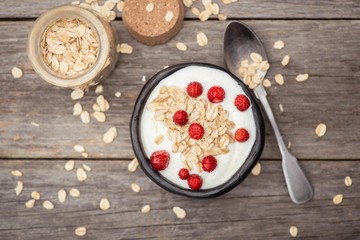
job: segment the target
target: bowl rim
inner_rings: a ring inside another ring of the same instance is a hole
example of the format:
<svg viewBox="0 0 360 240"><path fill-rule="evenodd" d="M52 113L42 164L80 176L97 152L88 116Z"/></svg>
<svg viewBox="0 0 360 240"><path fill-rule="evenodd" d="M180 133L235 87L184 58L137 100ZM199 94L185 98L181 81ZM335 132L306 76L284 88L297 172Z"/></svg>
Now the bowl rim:
<svg viewBox="0 0 360 240"><path fill-rule="evenodd" d="M156 73L153 77L149 79L140 92L134 106L134 108L130 123L130 134L133 150L141 168L150 179L158 185L168 191L176 194L194 198L206 198L219 196L231 190L241 183L248 175L257 162L261 155L264 147L265 131L264 119L255 98L250 90L246 87L244 83L233 74L224 68L212 64L199 62L193 62L189 63L184 63L173 65ZM176 185L165 178L158 172L153 170L149 164L149 160L144 153L142 145L139 125L142 112L144 108L148 98L152 91L158 84L163 79L184 68L191 66L196 66L213 68L224 72L230 75L242 88L245 93L248 97L251 103L255 121L256 133L256 138L250 153L243 164L235 174L226 182L220 185L210 189L195 191L189 189L185 189Z"/></svg>

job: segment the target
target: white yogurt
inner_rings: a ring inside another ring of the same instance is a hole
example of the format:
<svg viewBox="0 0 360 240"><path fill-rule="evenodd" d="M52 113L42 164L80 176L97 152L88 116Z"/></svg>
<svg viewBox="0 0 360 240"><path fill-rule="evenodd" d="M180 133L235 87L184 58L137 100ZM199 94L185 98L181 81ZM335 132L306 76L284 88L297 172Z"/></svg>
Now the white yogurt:
<svg viewBox="0 0 360 240"><path fill-rule="evenodd" d="M185 89L190 82L196 81L202 84L203 88L203 93L199 98L206 98L208 90L213 86L221 86L225 91L225 97L224 101L220 103L229 113L229 120L235 122L235 126L232 130L233 135L238 128L245 128L249 133L250 137L246 142L242 143L236 142L229 145L230 153L214 156L217 160L217 166L214 171L209 173L204 171L199 173L196 167L191 170L190 174L196 173L202 177L203 181L201 189L209 189L220 185L228 181L242 165L248 156L255 142L256 130L252 106L244 112L240 112L234 105L234 100L238 94L245 94L241 87L231 76L224 72L217 69L197 66L190 66L179 70L161 81L152 91L145 105L140 121L140 131L141 139L146 156L149 158L154 151L161 150L166 150L170 155L169 165L166 169L158 172L164 177L176 185L184 188L189 189L188 185L186 180L182 180L177 176L180 169L185 167L184 162L184 156L180 153L172 153L171 149L173 144L167 137L165 124L154 119L154 112L147 111L146 106L150 103L157 97L162 86L176 86ZM165 136L164 140L160 145L154 144L154 139L161 134Z"/></svg>

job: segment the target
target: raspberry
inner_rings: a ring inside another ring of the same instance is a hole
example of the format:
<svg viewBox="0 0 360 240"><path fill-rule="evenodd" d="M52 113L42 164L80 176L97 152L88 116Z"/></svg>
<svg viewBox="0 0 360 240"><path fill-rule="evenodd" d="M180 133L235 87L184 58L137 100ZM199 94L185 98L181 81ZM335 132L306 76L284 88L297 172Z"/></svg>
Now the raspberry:
<svg viewBox="0 0 360 240"><path fill-rule="evenodd" d="M202 166L203 170L207 172L211 172L215 169L217 165L217 161L214 156L210 155L205 157L204 157L202 161Z"/></svg>
<svg viewBox="0 0 360 240"><path fill-rule="evenodd" d="M188 116L187 112L183 110L180 110L176 112L175 113L173 116L173 122L177 125L182 126L186 125L186 124L188 121Z"/></svg>
<svg viewBox="0 0 360 240"><path fill-rule="evenodd" d="M193 190L199 190L201 188L202 184L202 179L199 175L195 174L191 174L187 180L188 182L188 186Z"/></svg>
<svg viewBox="0 0 360 240"><path fill-rule="evenodd" d="M164 150L159 150L161 151L156 151L153 153L152 154L150 158L150 164L154 171L160 171L166 169L169 163L170 155Z"/></svg>
<svg viewBox="0 0 360 240"><path fill-rule="evenodd" d="M187 88L187 92L190 97L195 98L199 97L202 93L203 92L203 88L201 84L198 82L192 82L188 84Z"/></svg>
<svg viewBox="0 0 360 240"><path fill-rule="evenodd" d="M213 103L218 103L223 101L225 96L225 92L223 88L219 86L212 86L208 91L207 96L209 101Z"/></svg>
<svg viewBox="0 0 360 240"><path fill-rule="evenodd" d="M180 179L184 180L188 179L190 174L189 175L189 171L185 168L181 168L178 174L178 175Z"/></svg>
<svg viewBox="0 0 360 240"><path fill-rule="evenodd" d="M239 95L237 95L234 101L234 105L236 106L239 111L244 111L248 109L250 105L250 101L249 100L245 95L241 94Z"/></svg>
<svg viewBox="0 0 360 240"><path fill-rule="evenodd" d="M249 134L247 130L243 128L240 128L236 130L235 135L235 139L239 142L246 142L249 138Z"/></svg>
<svg viewBox="0 0 360 240"><path fill-rule="evenodd" d="M204 134L204 128L198 123L192 123L189 127L188 132L190 137L196 140L198 140L202 138Z"/></svg>

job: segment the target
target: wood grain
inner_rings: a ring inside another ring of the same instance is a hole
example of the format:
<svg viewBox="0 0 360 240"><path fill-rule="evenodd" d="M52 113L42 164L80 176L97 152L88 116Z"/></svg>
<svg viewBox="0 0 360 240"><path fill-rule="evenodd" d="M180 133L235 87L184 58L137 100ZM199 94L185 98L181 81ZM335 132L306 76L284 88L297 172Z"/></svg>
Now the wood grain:
<svg viewBox="0 0 360 240"><path fill-rule="evenodd" d="M107 115L107 122L100 124L93 119L89 126L83 124L78 117L72 116L72 107L75 102L70 99L70 90L57 88L46 83L35 74L28 63L26 52L26 36L33 22L0 22L0 45L1 63L0 78L1 85L0 92L0 157L5 158L76 158L81 157L71 149L76 144L84 145L91 158L129 158L133 156L129 136L129 122L135 100L144 83L140 80L144 74L148 78L167 65L195 61L206 62L224 66L222 54L222 32L227 22L212 22L200 23L196 21L187 21L180 33L175 39L164 45L153 47L144 46L130 38L120 21L114 22L121 41L129 43L134 46L134 53L130 55L121 55L118 65L114 72L104 83L105 90L104 95L110 102L111 108ZM286 142L290 141L295 155L301 159L357 159L360 155L358 127L360 122L360 83L358 79L360 75L360 43L358 39L360 32L360 21L245 21L253 28L263 40L269 55L271 66L268 76L275 85L268 90L268 97ZM266 122L266 142L263 159L279 159L280 155L269 123ZM120 134L114 143L106 145L102 140L102 136L110 126L116 126ZM201 49L196 42L197 31L203 31L208 35L209 45ZM89 111L96 98L93 88L81 102ZM325 137L317 138L314 132L319 122L323 122L329 127ZM24 69L24 76L20 79L14 80L10 73L11 68L16 65ZM310 73L310 79L300 84L294 80L298 73ZM276 85L273 79L276 73L283 73L286 83L282 86ZM180 52L174 47L177 40L188 44L188 52ZM283 50L272 49L272 44L279 39L285 40L286 46ZM280 62L285 53L291 56L289 67L281 67ZM120 90L123 95L119 99L113 95ZM13 139L17 134L21 136L21 140L15 142ZM278 105L283 104L284 112L280 113ZM40 127L31 126L32 121L39 123Z"/></svg>
<svg viewBox="0 0 360 240"><path fill-rule="evenodd" d="M93 169L88 174L88 179L83 183L78 182L75 170L67 173L63 168L65 161L20 161L0 161L0 213L0 234L2 239L72 239L76 226L86 226L88 230L87 237L91 239L135 239L139 238L182 239L186 238L201 239L290 239L289 228L293 224L299 228L298 237L308 239L358 239L360 232L360 211L359 207L360 195L360 177L358 173L360 161L301 161L303 166L314 186L315 194L314 200L304 205L296 205L291 202L287 194L280 163L276 161L262 161L262 174L257 177L250 175L242 184L226 195L215 199L195 200L170 194L153 183L139 169L134 173L128 173L127 168L128 161L85 161ZM24 189L20 196L16 197L13 189L18 179L9 174L14 168L23 171ZM79 189L82 195L78 198L68 197L63 205L57 199L57 191L64 188L67 192L74 187ZM24 204L34 190L41 192L41 199L33 209L25 209ZM184 207L188 216L182 220L175 217L171 210L173 206ZM112 207L107 211L99 211L99 200L104 197L108 198ZM55 210L46 210L41 207L42 200L51 200L55 206ZM339 205L334 205L331 198L339 193L344 193L344 201ZM141 205L150 204L153 211L147 214L140 213ZM344 178L348 174L353 178L353 185L349 188L344 185ZM142 187L138 194L131 191L130 185L134 181ZM82 161L77 161L76 167L81 166Z"/></svg>
<svg viewBox="0 0 360 240"><path fill-rule="evenodd" d="M356 0L347 0L346 3L341 0L324 1L300 0L294 0L290 1L284 0L274 0L270 1L266 0L240 0L236 3L225 5L219 0L212 1L218 3L222 13L226 14L229 18L236 19L291 19L298 18L317 19L321 18L326 19L359 19L360 13L360 2ZM25 2L20 0L16 0L12 1L0 1L0 18L36 18L49 9L64 4L70 4L73 0L59 0L55 1L47 0L30 0ZM186 18L191 20L195 18L188 9L186 12ZM194 5L203 11L204 8L200 1L196 1ZM122 16L118 11L118 17Z"/></svg>

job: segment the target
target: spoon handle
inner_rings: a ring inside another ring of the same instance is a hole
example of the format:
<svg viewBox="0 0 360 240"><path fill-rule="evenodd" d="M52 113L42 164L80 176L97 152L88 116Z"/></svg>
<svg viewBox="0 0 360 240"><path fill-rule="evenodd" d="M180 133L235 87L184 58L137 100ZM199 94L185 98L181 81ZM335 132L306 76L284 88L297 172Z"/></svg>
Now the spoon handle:
<svg viewBox="0 0 360 240"><path fill-rule="evenodd" d="M266 92L263 86L260 85L254 89L255 94L262 104L274 131L276 138L282 157L282 165L286 183L291 200L295 203L298 204L304 203L312 199L313 195L313 190L311 185L309 181L300 166L298 161L295 156L290 153L285 145L281 135L272 111L270 106L266 97Z"/></svg>

